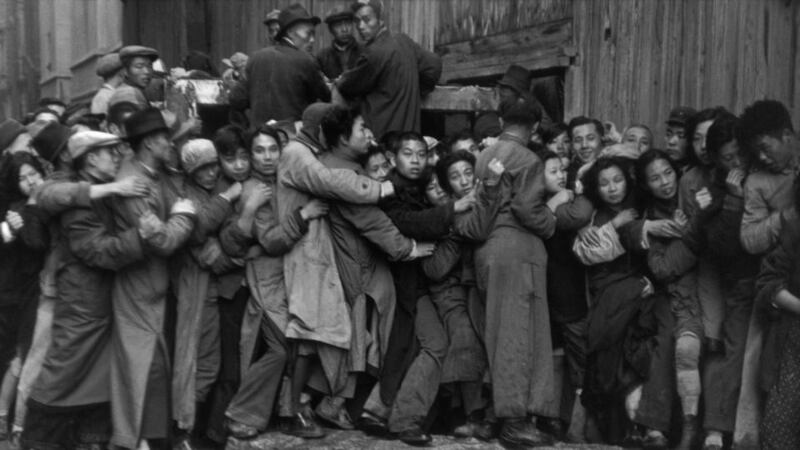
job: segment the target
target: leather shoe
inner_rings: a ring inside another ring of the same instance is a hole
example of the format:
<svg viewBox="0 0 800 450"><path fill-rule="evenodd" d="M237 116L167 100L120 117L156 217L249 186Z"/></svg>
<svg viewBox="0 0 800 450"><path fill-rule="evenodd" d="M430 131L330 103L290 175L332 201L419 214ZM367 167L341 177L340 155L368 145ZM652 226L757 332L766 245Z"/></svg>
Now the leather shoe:
<svg viewBox="0 0 800 450"><path fill-rule="evenodd" d="M351 430L355 428L347 412L344 408L335 406L329 397L325 397L318 405L315 411L316 417L327 424L334 427L345 430Z"/></svg>
<svg viewBox="0 0 800 450"><path fill-rule="evenodd" d="M403 442L408 445L415 446L426 446L432 442L432 438L430 434L426 433L420 428L417 426L412 427L412 428L402 431L397 434L397 438Z"/></svg>
<svg viewBox="0 0 800 450"><path fill-rule="evenodd" d="M356 428L371 436L380 437L384 437L390 435L386 421L372 414L365 412L358 420Z"/></svg>
<svg viewBox="0 0 800 450"><path fill-rule="evenodd" d="M511 446L524 446L531 447L551 445L553 441L552 437L538 430L535 425L525 418L518 419L505 419L499 438L501 442Z"/></svg>
<svg viewBox="0 0 800 450"><path fill-rule="evenodd" d="M259 434L256 428L233 420L227 419L225 424L228 431L231 436L237 439L244 440L255 438Z"/></svg>
<svg viewBox="0 0 800 450"><path fill-rule="evenodd" d="M325 437L326 434L324 430L318 425L309 412L296 413L292 418L289 428L286 432L287 434L307 439L317 439Z"/></svg>
<svg viewBox="0 0 800 450"><path fill-rule="evenodd" d="M651 433L647 433L642 441L641 447L646 450L666 450L668 447L668 442L665 436L661 433L655 434Z"/></svg>
<svg viewBox="0 0 800 450"><path fill-rule="evenodd" d="M479 422L470 421L454 429L453 434L456 438L467 438L474 437L483 441L489 441L495 437L496 433L493 423L484 420Z"/></svg>

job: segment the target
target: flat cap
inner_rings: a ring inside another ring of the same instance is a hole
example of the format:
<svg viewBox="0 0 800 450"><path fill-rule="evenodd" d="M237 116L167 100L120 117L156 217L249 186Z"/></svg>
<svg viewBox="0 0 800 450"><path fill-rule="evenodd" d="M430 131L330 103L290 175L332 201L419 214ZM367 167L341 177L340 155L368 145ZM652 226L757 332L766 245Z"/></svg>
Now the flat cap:
<svg viewBox="0 0 800 450"><path fill-rule="evenodd" d="M96 69L96 74L102 78L106 78L112 76L122 68L122 65L119 53L114 52L104 55L97 60Z"/></svg>
<svg viewBox="0 0 800 450"><path fill-rule="evenodd" d="M338 22L343 21L353 21L355 18L354 12L350 9L346 9L337 7L332 9L325 18L324 21L327 25L331 25Z"/></svg>
<svg viewBox="0 0 800 450"><path fill-rule="evenodd" d="M88 131L81 131L76 133L69 138L67 146L71 157L74 160L87 152L95 149L120 144L121 140L118 136L103 132L90 130Z"/></svg>
<svg viewBox="0 0 800 450"><path fill-rule="evenodd" d="M120 59L122 60L135 57L143 57L148 58L152 61L155 61L159 56L158 51L152 48L138 45L130 45L132 46L127 46L120 49L119 54Z"/></svg>
<svg viewBox="0 0 800 450"><path fill-rule="evenodd" d="M149 104L149 103L141 90L132 86L126 84L122 84L114 90L109 100L108 107L109 105L109 110L116 105L123 103L130 103L140 109L146 108Z"/></svg>
<svg viewBox="0 0 800 450"><path fill-rule="evenodd" d="M11 145L20 134L26 132L26 127L16 120L12 119L6 119L0 123L0 152L1 152Z"/></svg>

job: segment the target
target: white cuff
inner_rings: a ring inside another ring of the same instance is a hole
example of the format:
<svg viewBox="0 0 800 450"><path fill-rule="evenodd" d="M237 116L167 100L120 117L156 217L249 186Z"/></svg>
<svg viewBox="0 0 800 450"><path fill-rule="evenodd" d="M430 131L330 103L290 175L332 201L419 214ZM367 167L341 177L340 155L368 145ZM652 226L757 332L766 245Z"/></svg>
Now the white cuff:
<svg viewBox="0 0 800 450"><path fill-rule="evenodd" d="M15 237L11 230L11 229L8 223L4 221L0 225L0 234L2 237L4 243L8 243L13 241Z"/></svg>

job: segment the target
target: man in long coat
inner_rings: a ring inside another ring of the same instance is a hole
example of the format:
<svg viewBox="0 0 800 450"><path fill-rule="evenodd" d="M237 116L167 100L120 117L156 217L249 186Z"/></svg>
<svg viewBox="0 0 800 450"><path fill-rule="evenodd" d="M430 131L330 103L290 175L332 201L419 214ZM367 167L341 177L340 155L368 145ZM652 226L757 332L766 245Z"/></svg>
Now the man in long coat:
<svg viewBox="0 0 800 450"><path fill-rule="evenodd" d="M136 448L142 439L164 439L168 436L169 413L168 408L170 395L169 354L163 331L169 278L167 258L186 242L194 227L194 206L190 201L178 199L176 187L165 170L165 164L171 160L171 146L168 136L168 129L160 112L152 107L135 113L125 122L126 134L136 152L134 158L124 161L117 178L133 175L143 176L148 181L149 193L146 197L123 200L115 204L115 219L117 228L126 229L136 225L143 215L155 235L147 242L145 259L118 272L113 284L112 301L115 326L112 333L111 394L113 432L111 444L127 448Z"/></svg>
<svg viewBox="0 0 800 450"><path fill-rule="evenodd" d="M546 251L542 241L555 232L555 217L544 202L543 163L526 146L539 118L525 104L510 107L503 118L505 128L495 145L481 152L476 163L476 176L483 179L489 175L488 163L496 158L505 166L510 188L506 192L492 232L486 242L476 250L475 259L478 290L486 305L485 342L490 368L495 415L504 421L500 439L509 444L532 446L547 443L548 437L537 431L529 417L534 414L552 417L558 397L554 395L553 365L546 291Z"/></svg>
<svg viewBox="0 0 800 450"><path fill-rule="evenodd" d="M110 436L109 403L109 372L111 316L111 285L114 271L141 258L143 243L137 226L116 232L112 212L107 202L95 199L90 205L76 206L61 216L61 238L54 244L64 248L58 252L63 256L57 276L57 299L55 303L51 345L47 350L40 375L32 388L30 406L22 436L23 442L34 447L51 444L106 445ZM121 142L119 138L110 134L86 130L73 136L69 139L69 152L73 160L78 160L79 171L73 180L96 185L113 180L119 167L120 156L115 147Z"/></svg>
<svg viewBox="0 0 800 450"><path fill-rule="evenodd" d="M366 44L361 55L354 68L342 74L336 85L339 92L346 98L354 98L363 97L362 112L368 126L378 138L388 131L413 131L420 132L421 102L421 95L425 92L432 90L441 76L442 62L438 56L423 49L406 35L401 33L393 34L389 32L382 17L382 7L375 0L365 3L354 4L358 30Z"/></svg>

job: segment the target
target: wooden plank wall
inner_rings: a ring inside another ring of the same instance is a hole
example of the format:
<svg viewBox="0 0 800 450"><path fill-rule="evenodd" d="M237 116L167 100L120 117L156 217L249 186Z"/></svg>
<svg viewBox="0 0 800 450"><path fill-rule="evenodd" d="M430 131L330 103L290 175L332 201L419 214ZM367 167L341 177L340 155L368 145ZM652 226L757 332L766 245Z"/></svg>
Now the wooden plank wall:
<svg viewBox="0 0 800 450"><path fill-rule="evenodd" d="M697 108L722 105L739 114L747 104L765 97L781 100L792 110L795 121L800 122L800 56L800 2L791 0L574 0L575 42L578 53L576 64L568 70L566 82L566 117L584 114L614 121L620 128L636 120L653 126L658 146L663 142L663 123L671 108L678 105L687 105Z"/></svg>

